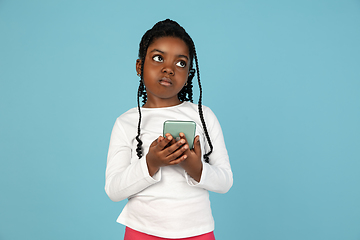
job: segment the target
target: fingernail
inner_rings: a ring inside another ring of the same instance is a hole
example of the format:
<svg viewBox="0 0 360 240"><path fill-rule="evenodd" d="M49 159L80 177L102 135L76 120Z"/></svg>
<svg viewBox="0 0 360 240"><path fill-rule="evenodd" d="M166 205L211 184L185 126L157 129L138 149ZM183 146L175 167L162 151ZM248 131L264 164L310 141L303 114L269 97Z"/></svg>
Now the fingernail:
<svg viewBox="0 0 360 240"><path fill-rule="evenodd" d="M185 145L184 148L185 150L188 149L188 145Z"/></svg>

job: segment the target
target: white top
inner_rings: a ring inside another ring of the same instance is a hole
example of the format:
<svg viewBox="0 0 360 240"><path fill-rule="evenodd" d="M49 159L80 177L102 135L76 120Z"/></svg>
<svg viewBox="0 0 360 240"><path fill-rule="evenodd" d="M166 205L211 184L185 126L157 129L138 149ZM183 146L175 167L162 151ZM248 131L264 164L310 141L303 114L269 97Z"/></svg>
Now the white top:
<svg viewBox="0 0 360 240"><path fill-rule="evenodd" d="M232 185L233 181L232 174L220 124L210 108L203 106L204 119L214 148L212 153L209 157L210 163L205 163L203 158L203 168L200 182L195 181L178 165L162 167L152 178L149 174L146 162L146 156L150 144L162 134L164 120L175 120L194 121L196 125L196 135L200 136L202 155L209 150L199 115L197 105L189 102L184 102L176 106L161 108L142 108L141 134L140 138L143 142L143 157L139 160L136 153L137 142L135 138L137 134L138 116L137 108L131 109L117 118L111 136L107 161L105 190L111 201L119 201L128 198L128 202L116 221L138 231L152 235L167 238L184 238L203 234L214 230L214 222L211 211L208 190L220 193L226 193Z"/></svg>

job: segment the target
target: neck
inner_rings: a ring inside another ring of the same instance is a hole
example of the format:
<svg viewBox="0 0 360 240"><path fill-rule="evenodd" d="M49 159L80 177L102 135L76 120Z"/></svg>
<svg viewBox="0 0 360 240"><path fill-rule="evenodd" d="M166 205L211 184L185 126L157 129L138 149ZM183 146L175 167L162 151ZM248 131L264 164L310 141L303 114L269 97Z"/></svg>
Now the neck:
<svg viewBox="0 0 360 240"><path fill-rule="evenodd" d="M156 100L156 101L149 99L147 101L144 105L143 107L146 108L158 108L169 107L178 105L182 103L177 97L176 99L170 100Z"/></svg>

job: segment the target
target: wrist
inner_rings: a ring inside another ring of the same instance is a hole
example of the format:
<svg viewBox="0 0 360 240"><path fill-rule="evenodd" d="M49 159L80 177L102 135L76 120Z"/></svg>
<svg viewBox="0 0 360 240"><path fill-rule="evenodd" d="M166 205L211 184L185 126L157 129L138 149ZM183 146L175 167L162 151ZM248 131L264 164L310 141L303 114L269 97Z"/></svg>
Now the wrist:
<svg viewBox="0 0 360 240"><path fill-rule="evenodd" d="M146 156L146 160L148 171L150 176L153 177L160 168L160 166L156 166L149 160L148 156Z"/></svg>
<svg viewBox="0 0 360 240"><path fill-rule="evenodd" d="M192 165L185 164L182 166L183 168L187 173L187 174L191 176L195 181L200 182L201 177L202 173L203 166L201 161L195 164L190 164Z"/></svg>

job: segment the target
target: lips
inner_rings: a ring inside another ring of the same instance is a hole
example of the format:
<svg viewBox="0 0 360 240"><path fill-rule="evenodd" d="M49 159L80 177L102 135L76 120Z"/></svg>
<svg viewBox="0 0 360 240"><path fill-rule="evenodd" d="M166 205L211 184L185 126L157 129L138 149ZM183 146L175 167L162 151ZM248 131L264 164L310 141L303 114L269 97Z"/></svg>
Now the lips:
<svg viewBox="0 0 360 240"><path fill-rule="evenodd" d="M169 78L163 77L163 78L159 80L160 85L165 86L171 86L172 84L172 80Z"/></svg>

